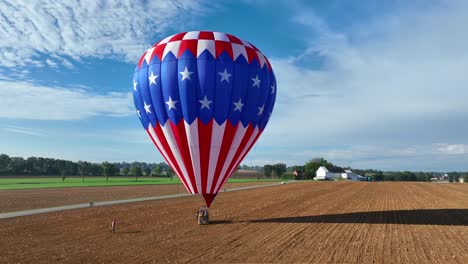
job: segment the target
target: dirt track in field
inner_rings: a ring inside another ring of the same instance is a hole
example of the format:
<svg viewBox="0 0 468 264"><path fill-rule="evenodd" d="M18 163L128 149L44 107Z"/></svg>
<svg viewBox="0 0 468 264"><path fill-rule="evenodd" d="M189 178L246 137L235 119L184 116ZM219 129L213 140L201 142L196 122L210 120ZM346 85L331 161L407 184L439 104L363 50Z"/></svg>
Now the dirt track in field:
<svg viewBox="0 0 468 264"><path fill-rule="evenodd" d="M97 202L146 197L162 196L180 193L187 193L183 185L174 185L151 185L129 186L84 187L56 188L46 188L15 190L0 190L0 213L44 208L85 203L92 201ZM226 183L223 188L236 188L250 186L268 185L273 182L248 182L246 183Z"/></svg>
<svg viewBox="0 0 468 264"><path fill-rule="evenodd" d="M221 193L215 201L210 211L213 224L199 227L194 220L194 212L202 202L199 197L191 197L76 210L0 220L0 263L236 263L257 262L271 263L468 263L468 184L392 183L325 182L321 183L297 183L244 191ZM118 221L117 234L110 233L110 221L115 217Z"/></svg>

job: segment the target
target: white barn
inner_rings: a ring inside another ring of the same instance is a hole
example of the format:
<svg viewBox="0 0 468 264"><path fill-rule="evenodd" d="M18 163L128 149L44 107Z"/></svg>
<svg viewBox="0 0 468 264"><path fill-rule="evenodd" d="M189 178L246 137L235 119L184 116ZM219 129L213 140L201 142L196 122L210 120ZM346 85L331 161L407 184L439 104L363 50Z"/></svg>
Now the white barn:
<svg viewBox="0 0 468 264"><path fill-rule="evenodd" d="M345 170L345 173L341 173L343 179L347 179L355 181L365 181L366 179L366 177L361 176L355 173L350 170Z"/></svg>
<svg viewBox="0 0 468 264"><path fill-rule="evenodd" d="M356 181L365 181L366 177L361 176L355 173L350 170L345 170L345 172L343 173L335 173L329 172L327 168L325 166L321 166L317 169L316 173L316 177L313 179L318 180L325 180L342 179L346 179Z"/></svg>
<svg viewBox="0 0 468 264"><path fill-rule="evenodd" d="M315 179L318 180L331 180L335 178L340 178L342 177L341 173L335 173L329 172L327 168L324 166L320 166L317 170Z"/></svg>

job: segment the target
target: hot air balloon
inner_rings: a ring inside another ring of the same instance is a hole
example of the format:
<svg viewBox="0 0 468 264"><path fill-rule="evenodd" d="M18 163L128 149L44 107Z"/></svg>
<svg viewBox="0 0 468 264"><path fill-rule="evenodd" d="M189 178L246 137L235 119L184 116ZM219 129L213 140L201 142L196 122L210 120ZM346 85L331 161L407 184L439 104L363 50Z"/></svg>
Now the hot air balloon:
<svg viewBox="0 0 468 264"><path fill-rule="evenodd" d="M139 60L133 79L133 96L138 116L149 137L190 193L203 195L208 208L216 195L250 150L264 130L270 118L276 98L276 85L275 76L268 60L254 45L229 34L207 31L192 31L177 34L164 38L146 51Z"/></svg>

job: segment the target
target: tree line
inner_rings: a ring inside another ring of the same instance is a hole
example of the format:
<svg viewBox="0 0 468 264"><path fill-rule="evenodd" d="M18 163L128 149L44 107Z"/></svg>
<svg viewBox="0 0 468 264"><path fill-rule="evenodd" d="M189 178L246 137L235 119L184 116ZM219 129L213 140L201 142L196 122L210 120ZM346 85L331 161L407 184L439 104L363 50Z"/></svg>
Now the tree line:
<svg viewBox="0 0 468 264"><path fill-rule="evenodd" d="M63 178L67 176L104 176L107 178L110 176L133 176L137 179L142 176L161 177L172 177L175 175L171 168L165 162L157 163L135 162L129 163L125 162L111 163L106 161L101 163L95 163L84 161L75 162L66 160L38 157L30 157L25 159L21 157L11 157L5 154L0 154L0 176L62 176ZM340 167L330 162L323 158L314 158L303 165L289 166L283 163L269 164L262 166L253 166L241 165L238 169L252 170L261 172L268 178L275 178L306 180L313 179L316 175L317 169L321 166L325 166L330 172L341 173L348 169L360 175L371 177L376 181L428 181L432 178L442 174L435 172L387 171L368 169L353 169L349 167ZM449 182L458 182L460 178L464 178L464 182L468 182L468 172L447 172ZM297 171L297 176L292 174Z"/></svg>
<svg viewBox="0 0 468 264"><path fill-rule="evenodd" d="M371 177L375 181L430 181L431 178L438 177L442 177L441 173L435 172L422 172L400 171L385 171L369 169L353 169L349 167L340 167L330 162L323 158L315 158L302 165L286 167L286 165L281 163L264 165L263 172L267 178L276 176L285 179L309 180L315 178L317 169L321 166L326 167L330 172L337 173L342 173L348 169L361 176ZM460 178L464 178L464 182L468 182L468 172L449 172L447 177L449 182L458 182ZM297 176L292 174L296 172Z"/></svg>
<svg viewBox="0 0 468 264"><path fill-rule="evenodd" d="M38 157L30 157L25 159L21 157L10 157L5 154L0 154L0 175L9 176L83 176L133 176L137 177L144 176L161 176L172 177L174 174L170 167L165 163L155 163L137 162L129 163L125 162L111 163L106 161L101 163L95 163L84 161L75 162L66 160Z"/></svg>
<svg viewBox="0 0 468 264"><path fill-rule="evenodd" d="M316 176L316 171L320 166L324 166L331 172L339 173L344 171L344 169L329 162L323 158L314 158L308 162L304 165L298 165L287 167L286 164L281 163L264 165L263 172L265 176L270 178L275 176L280 178L287 179L307 180L312 179ZM292 175L295 171L298 175Z"/></svg>

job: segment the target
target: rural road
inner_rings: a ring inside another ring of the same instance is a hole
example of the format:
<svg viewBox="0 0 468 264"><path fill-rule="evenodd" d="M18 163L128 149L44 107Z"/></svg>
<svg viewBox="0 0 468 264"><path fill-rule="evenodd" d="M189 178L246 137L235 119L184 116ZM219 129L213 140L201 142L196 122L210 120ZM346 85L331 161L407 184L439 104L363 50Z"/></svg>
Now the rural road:
<svg viewBox="0 0 468 264"><path fill-rule="evenodd" d="M19 211L14 212L0 213L0 219L4 219L23 216L45 213L76 209L87 208L91 207L89 203L84 203L80 204L70 205L56 207L52 207L39 209ZM148 197L129 199L109 201L97 202L94 203L93 207L98 206L104 206L137 202L157 200L184 197L194 195L192 194L175 194L173 195L158 196L152 197ZM226 189L226 191L238 191L259 188L281 185L283 183L274 183L274 184L254 186Z"/></svg>

